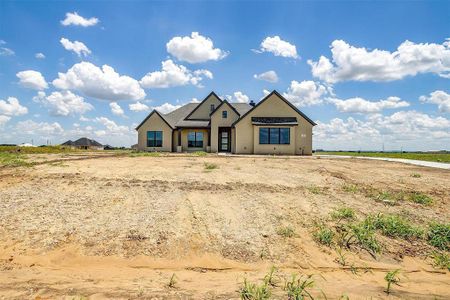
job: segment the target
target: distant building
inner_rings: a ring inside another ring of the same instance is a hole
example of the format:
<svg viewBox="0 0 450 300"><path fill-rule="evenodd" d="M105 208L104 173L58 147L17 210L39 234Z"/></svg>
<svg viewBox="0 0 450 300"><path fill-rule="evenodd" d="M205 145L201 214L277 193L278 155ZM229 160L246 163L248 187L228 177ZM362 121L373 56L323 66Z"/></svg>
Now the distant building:
<svg viewBox="0 0 450 300"><path fill-rule="evenodd" d="M65 146L86 150L101 150L105 149L103 145L94 140L84 137L74 141L69 140L62 144L61 145L61 146Z"/></svg>

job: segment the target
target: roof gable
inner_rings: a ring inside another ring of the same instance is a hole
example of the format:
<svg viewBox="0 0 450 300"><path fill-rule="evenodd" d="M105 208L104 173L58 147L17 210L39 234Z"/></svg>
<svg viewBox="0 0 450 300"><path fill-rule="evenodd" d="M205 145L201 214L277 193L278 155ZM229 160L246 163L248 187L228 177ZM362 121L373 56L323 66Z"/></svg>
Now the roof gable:
<svg viewBox="0 0 450 300"><path fill-rule="evenodd" d="M273 95L275 95L280 99L283 101L291 108L301 116L313 126L318 125L308 117L283 96L275 90L272 91L272 92L265 97L252 108L243 115L235 122L234 122L232 126L234 126L247 116L248 114L257 108L267 100Z"/></svg>
<svg viewBox="0 0 450 300"><path fill-rule="evenodd" d="M240 114L236 109L235 107L230 104L227 100L223 100L221 104L214 109L215 110L211 112L210 115L211 116L220 109L223 105L227 105L229 107L239 116L240 116Z"/></svg>
<svg viewBox="0 0 450 300"><path fill-rule="evenodd" d="M152 115L156 113L171 129L174 129L174 127L164 118L162 114L160 114L157 110L153 110L135 129L136 130L138 130Z"/></svg>
<svg viewBox="0 0 450 300"><path fill-rule="evenodd" d="M208 120L209 118L210 112L210 108L209 106L205 109L204 106L209 104L209 102L215 102L211 104L217 105L215 104L219 103L218 107L222 102L222 101L213 90L209 95L205 97L203 101L198 104L199 105L185 117L185 120ZM208 113L207 114L203 113L204 117L199 117L202 116L202 110L204 110Z"/></svg>

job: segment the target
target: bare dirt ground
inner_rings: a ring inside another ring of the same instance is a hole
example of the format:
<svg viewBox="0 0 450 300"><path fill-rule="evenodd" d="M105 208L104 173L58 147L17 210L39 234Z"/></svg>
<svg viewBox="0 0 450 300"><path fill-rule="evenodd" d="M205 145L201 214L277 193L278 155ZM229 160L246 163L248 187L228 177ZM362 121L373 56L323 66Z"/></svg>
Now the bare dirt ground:
<svg viewBox="0 0 450 300"><path fill-rule="evenodd" d="M340 160L308 157L267 157L172 156L168 157L115 157L73 160L24 168L0 168L0 299L80 299L84 297L95 299L113 298L126 299L142 298L155 299L239 299L238 290L245 278L252 282L260 282L272 266L277 266L277 286L272 288L273 299L286 299L283 283L293 274L312 274L316 285L312 292L318 298L338 299L345 294L351 299L450 299L450 278L448 270L434 268L427 257L431 246L421 243L381 237L383 252L374 258L364 251L347 250L347 259L352 262L352 268L338 264L335 249L317 244L311 233L315 222L327 219L334 209L344 206L354 208L359 218L378 212L400 214L415 224L426 226L430 221L449 222L450 171L386 162L351 159ZM360 193L348 193L341 188L345 183L381 189L423 192L434 199L433 205L426 206L411 202L391 206L375 201ZM400 286L394 286L391 295L386 296L384 277L388 270L401 269ZM294 229L295 237L283 237L278 230L287 226ZM167 287L173 273L176 279L174 287ZM214 165L208 170L205 164Z"/></svg>

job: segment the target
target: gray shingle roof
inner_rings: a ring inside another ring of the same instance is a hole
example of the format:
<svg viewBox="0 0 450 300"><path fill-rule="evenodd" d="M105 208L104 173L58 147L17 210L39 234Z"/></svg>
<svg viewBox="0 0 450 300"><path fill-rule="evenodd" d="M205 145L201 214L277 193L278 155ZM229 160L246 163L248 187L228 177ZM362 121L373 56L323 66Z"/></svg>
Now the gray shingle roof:
<svg viewBox="0 0 450 300"><path fill-rule="evenodd" d="M189 103L167 114L162 115L163 118L173 127L177 126L177 123L184 120L184 118L194 110L199 104L200 103Z"/></svg>
<svg viewBox="0 0 450 300"><path fill-rule="evenodd" d="M102 147L102 144L101 144L94 140L84 137L74 141L69 140L61 145L79 146L87 146Z"/></svg>
<svg viewBox="0 0 450 300"><path fill-rule="evenodd" d="M250 105L246 103L230 103L238 112L241 116L250 110L253 106Z"/></svg>

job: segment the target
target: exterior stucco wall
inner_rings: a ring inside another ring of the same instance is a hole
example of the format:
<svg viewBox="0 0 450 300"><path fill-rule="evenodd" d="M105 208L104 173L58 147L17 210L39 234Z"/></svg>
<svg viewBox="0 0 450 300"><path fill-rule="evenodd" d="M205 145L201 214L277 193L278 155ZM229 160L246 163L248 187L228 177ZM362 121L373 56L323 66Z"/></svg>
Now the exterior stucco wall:
<svg viewBox="0 0 450 300"><path fill-rule="evenodd" d="M182 151L206 151L208 143L208 130L206 129L182 129L181 136L181 141ZM188 139L187 139L189 131L203 132L203 147L201 148L189 148L188 145Z"/></svg>
<svg viewBox="0 0 450 300"><path fill-rule="evenodd" d="M210 119L211 107L212 104L214 104L216 108L221 102L222 101L213 95L210 95L193 113L189 118L190 119L200 119L205 120Z"/></svg>
<svg viewBox="0 0 450 300"><path fill-rule="evenodd" d="M211 152L218 152L218 133L219 127L230 127L239 117L237 113L232 109L228 103L224 103L211 117ZM227 110L227 118L222 118L222 112ZM232 137L231 142L231 151L234 147L234 142ZM231 134L233 135L233 131Z"/></svg>
<svg viewBox="0 0 450 300"><path fill-rule="evenodd" d="M157 113L153 113L150 118L146 120L146 121L138 130L138 150L143 151L165 151L169 152L172 151L172 130L166 123ZM163 131L163 142L162 147L147 147L147 131Z"/></svg>
<svg viewBox="0 0 450 300"><path fill-rule="evenodd" d="M302 154L307 155L312 155L312 125L275 94L272 94L266 101L259 105L239 122L235 126L235 153L249 154L256 153ZM289 145L259 145L259 130L252 124L251 117L296 117L298 121L298 126L291 127L291 144Z"/></svg>

